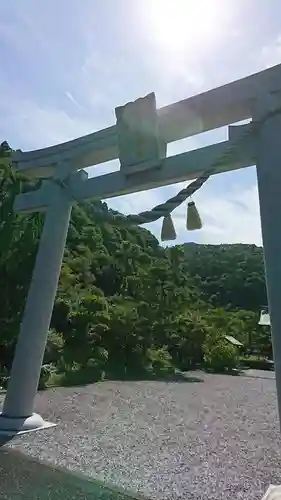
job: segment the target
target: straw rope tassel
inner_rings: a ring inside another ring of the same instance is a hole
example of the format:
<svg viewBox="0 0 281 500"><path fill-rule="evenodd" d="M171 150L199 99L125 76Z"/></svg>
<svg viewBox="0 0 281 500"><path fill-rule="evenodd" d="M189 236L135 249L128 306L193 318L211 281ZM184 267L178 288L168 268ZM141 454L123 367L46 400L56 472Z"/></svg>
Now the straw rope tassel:
<svg viewBox="0 0 281 500"><path fill-rule="evenodd" d="M177 236L171 215L170 214L166 216L165 216L163 220L162 228L161 233L161 241L168 241L175 240Z"/></svg>
<svg viewBox="0 0 281 500"><path fill-rule="evenodd" d="M190 201L187 206L187 217L186 226L187 230L193 231L194 230L198 230L202 228L203 224L200 216L194 201Z"/></svg>

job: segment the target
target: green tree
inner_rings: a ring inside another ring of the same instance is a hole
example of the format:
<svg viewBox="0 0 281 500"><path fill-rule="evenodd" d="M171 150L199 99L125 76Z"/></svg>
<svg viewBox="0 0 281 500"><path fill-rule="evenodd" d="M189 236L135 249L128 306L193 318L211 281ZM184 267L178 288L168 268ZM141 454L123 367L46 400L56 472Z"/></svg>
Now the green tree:
<svg viewBox="0 0 281 500"><path fill-rule="evenodd" d="M226 341L224 337L223 332L214 329L207 336L203 345L204 359L206 367L216 372L222 372L236 368L238 359L238 352L236 347Z"/></svg>
<svg viewBox="0 0 281 500"><path fill-rule="evenodd" d="M184 370L195 367L203 362L231 366L234 354L232 347L224 341L223 335L232 335L242 342L246 348L256 347L264 354L270 355L271 349L270 331L258 325L258 312L261 304L267 303L263 266L262 249L253 245L203 245L189 244L163 248L148 230L130 225L125 216L108 208L106 203L97 201L74 205L72 213L60 279L45 355L46 369L41 379L54 378L54 372L71 382L78 378L91 381L105 374L126 377L172 373L175 367ZM0 329L0 372L6 377L10 369L44 219L40 214L20 215L13 211L16 196L22 192L37 189L40 183L34 183L14 172L9 163L10 148L5 144L0 149Z"/></svg>

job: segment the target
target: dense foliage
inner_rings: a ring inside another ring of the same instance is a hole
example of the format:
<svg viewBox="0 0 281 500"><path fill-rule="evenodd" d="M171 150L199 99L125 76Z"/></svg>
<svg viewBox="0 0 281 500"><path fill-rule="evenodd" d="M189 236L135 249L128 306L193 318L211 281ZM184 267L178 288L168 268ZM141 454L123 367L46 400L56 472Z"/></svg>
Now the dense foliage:
<svg viewBox="0 0 281 500"><path fill-rule="evenodd" d="M150 232L142 228L129 226L123 216L109 209L105 203L95 202L73 207L72 215L57 297L55 303L45 355L45 367L42 373L42 384L49 380L70 384L98 379L104 376L132 377L149 376L173 373L174 369L186 370L204 362L217 370L232 366L238 352L224 340L224 334L232 335L244 343L245 348L254 347L269 355L271 348L268 330L258 326L259 305L267 303L261 248L247 245L223 245L219 246L187 244L164 249ZM9 167L0 166L0 278L1 282L0 319L0 363L2 376L9 372L25 300L29 285L43 222L42 215L18 215L13 212L14 198L20 191L34 189L33 185L13 173Z"/></svg>

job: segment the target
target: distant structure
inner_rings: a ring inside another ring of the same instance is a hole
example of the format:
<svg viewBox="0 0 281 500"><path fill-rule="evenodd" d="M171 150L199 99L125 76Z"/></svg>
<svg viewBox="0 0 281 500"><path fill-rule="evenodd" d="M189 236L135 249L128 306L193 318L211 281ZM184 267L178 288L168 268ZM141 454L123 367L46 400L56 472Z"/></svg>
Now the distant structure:
<svg viewBox="0 0 281 500"><path fill-rule="evenodd" d="M265 306L261 309L259 323L257 324L264 326L271 326L270 319L269 311L267 306Z"/></svg>
<svg viewBox="0 0 281 500"><path fill-rule="evenodd" d="M226 340L234 346L239 347L237 348L244 347L244 345L239 341L235 338L233 336L225 335L225 340Z"/></svg>

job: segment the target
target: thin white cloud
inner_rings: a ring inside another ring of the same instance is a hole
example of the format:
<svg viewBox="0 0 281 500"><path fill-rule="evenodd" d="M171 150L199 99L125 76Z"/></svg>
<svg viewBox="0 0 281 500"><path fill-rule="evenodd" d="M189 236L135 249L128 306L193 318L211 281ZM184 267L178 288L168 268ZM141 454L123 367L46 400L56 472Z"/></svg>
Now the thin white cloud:
<svg viewBox="0 0 281 500"><path fill-rule="evenodd" d="M281 63L281 33L276 37L268 44L263 47L259 57L261 65L267 68Z"/></svg>
<svg viewBox="0 0 281 500"><path fill-rule="evenodd" d="M212 217L214 221L206 224L202 232L202 236L200 240L205 243L254 243L258 245L262 243L257 186L255 185L247 189L237 188L230 194L222 198L213 196L206 200L202 207L203 217L208 215Z"/></svg>
<svg viewBox="0 0 281 500"><path fill-rule="evenodd" d="M45 147L70 140L89 133L98 128L99 124L83 119L70 117L64 109L59 109L39 106L36 102L21 98L13 94L9 94L10 99L0 97L0 106L1 114L5 116L5 127L4 138L9 141L9 135L11 132L18 142L18 144L11 144L12 147L19 148L25 150Z"/></svg>
<svg viewBox="0 0 281 500"><path fill-rule="evenodd" d="M71 92L67 91L65 91L65 94L68 99L75 105L79 108L83 108L82 107L73 96Z"/></svg>

